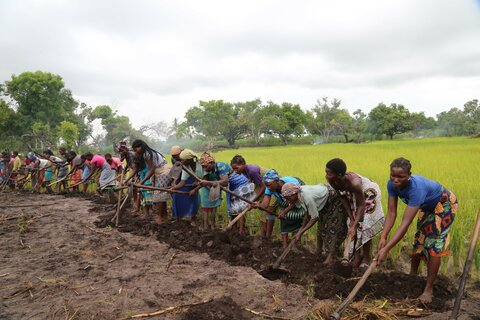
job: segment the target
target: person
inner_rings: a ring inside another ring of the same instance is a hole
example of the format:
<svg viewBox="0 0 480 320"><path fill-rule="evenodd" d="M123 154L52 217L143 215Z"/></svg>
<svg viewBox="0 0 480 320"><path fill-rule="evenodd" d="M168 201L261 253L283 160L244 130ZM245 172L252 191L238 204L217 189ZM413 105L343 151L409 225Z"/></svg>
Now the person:
<svg viewBox="0 0 480 320"><path fill-rule="evenodd" d="M140 217L140 219L150 219L150 217L153 205L153 190L144 189L139 192L138 200L140 201L139 206L140 208L141 206L143 214ZM148 174L149 170L147 166L143 157L139 156L134 156L134 164L138 171L138 176L140 180L143 180L146 176ZM151 186L152 184L151 180L146 180L144 184L146 186Z"/></svg>
<svg viewBox="0 0 480 320"><path fill-rule="evenodd" d="M97 182L97 190L103 191L106 190L105 197L109 202L113 202L113 189L115 185L115 171L111 169L104 157L100 155L87 152L83 157L90 162L86 165L89 167L89 175L83 180L88 181L88 179L92 177L98 172L100 172Z"/></svg>
<svg viewBox="0 0 480 320"><path fill-rule="evenodd" d="M347 217L346 210L337 192L331 186L323 184L313 185L300 185L293 183L285 183L282 187L281 194L288 201L289 205L280 215L287 216L291 212L298 217L303 215L304 219L303 225L298 231L295 236L296 241L300 241L302 235L314 225L318 220L317 233L317 239L322 237L322 242L325 246L327 256L324 262L325 265L332 266L339 247L345 239L347 232Z"/></svg>
<svg viewBox="0 0 480 320"><path fill-rule="evenodd" d="M42 185L42 187L45 187L47 193L52 193L53 191L51 187L51 182L52 182L56 167L55 167L53 161L52 163L53 157L53 153L50 149L46 149L43 151L43 155L44 159L39 159L41 163L40 168L45 168L44 173L44 177ZM43 161L47 161L49 162L44 165L42 164L46 163Z"/></svg>
<svg viewBox="0 0 480 320"><path fill-rule="evenodd" d="M43 154L49 156L48 159L52 162L54 171L57 173L56 178L57 181L61 181L57 184L57 192L60 192L63 185L63 189L66 190L67 188L67 180L62 178L65 178L67 175L69 171L68 164L66 160L66 158L62 158L54 156L52 152L49 149L47 154ZM66 155L66 149L62 147L59 150L60 155L63 157Z"/></svg>
<svg viewBox="0 0 480 320"><path fill-rule="evenodd" d="M20 159L18 151L16 151L16 150L12 152L12 156L11 161L13 162L11 180L12 178L11 182L10 187L12 190L15 189L16 182L19 176L20 170L22 166L22 160Z"/></svg>
<svg viewBox="0 0 480 320"><path fill-rule="evenodd" d="M388 193L388 210L384 229L378 246L377 263L383 262L392 248L404 237L413 220L417 215L417 230L414 241L410 273L416 276L421 259L427 264L427 281L423 292L418 298L424 303L431 303L433 295L433 285L437 276L441 262L441 257L450 253L450 230L458 208L458 200L454 193L450 191L439 183L428 179L418 174L412 174L411 170L412 166L409 160L404 158L396 158L390 165L390 178L387 185ZM399 197L407 206L404 211L401 223L391 238L387 241L388 236L397 218L398 202Z"/></svg>
<svg viewBox="0 0 480 320"><path fill-rule="evenodd" d="M82 160L81 156L76 154L76 152L72 150L73 151L68 151L66 155L65 154L66 160L70 166L70 170L67 175L67 177L70 177L70 182L73 187L73 190L78 192L79 190L79 185L82 181L82 178L84 162Z"/></svg>
<svg viewBox="0 0 480 320"><path fill-rule="evenodd" d="M281 194L281 189L284 184L289 182L294 183L299 185L304 183L300 179L290 176L281 177L279 173L274 168L265 173L263 179L265 183L266 187L263 198L260 203L256 202L255 206L259 206L268 209L273 212L281 211L288 207L288 202ZM262 229L262 238L270 239L272 235L275 221L275 215L266 214L265 229ZM283 219L281 221L281 230L282 241L284 244L288 236L288 232L291 228L287 225L290 223Z"/></svg>
<svg viewBox="0 0 480 320"><path fill-rule="evenodd" d="M229 216L230 221L234 219L242 212L251 208L250 204L239 198L242 197L251 201L254 201L256 196L254 183L250 182L248 178L244 175L236 172L232 172L229 176L229 190L235 194L233 195L229 193L227 195L227 205ZM239 221L238 230L239 235L246 235L245 220L245 215Z"/></svg>
<svg viewBox="0 0 480 320"><path fill-rule="evenodd" d="M124 171L125 181L134 180L138 179L137 171L135 167L135 160L136 156L135 152L129 150L128 146L126 141L119 141L115 147L115 149L120 155L120 159L124 165L123 164ZM139 212L140 208L140 201L141 201L139 193L137 192L137 188L134 188L133 197L131 200L132 205L134 209L134 212Z"/></svg>
<svg viewBox="0 0 480 320"><path fill-rule="evenodd" d="M255 194L252 201L258 201L263 195L266 189L265 181L264 183L263 177L268 170L256 165L251 164L247 164L245 158L240 155L235 155L231 160L230 164L233 171L247 178L250 183L253 183L254 189ZM263 212L261 222L261 228L263 234L267 233L266 232L266 221L267 214ZM245 215L239 221L239 229L241 234L245 233Z"/></svg>
<svg viewBox="0 0 480 320"><path fill-rule="evenodd" d="M85 193L88 191L88 187L93 183L93 179L91 179L92 176L90 168L90 163L88 159L86 158L86 154L82 154L81 156L82 166L82 192Z"/></svg>
<svg viewBox="0 0 480 320"><path fill-rule="evenodd" d="M109 153L108 153L104 155L105 159L109 165L111 169L115 171L117 174L121 174L121 173L123 170L123 165L121 159L116 157L111 157L113 156Z"/></svg>
<svg viewBox="0 0 480 320"><path fill-rule="evenodd" d="M202 180L200 183L201 188L200 192L202 213L203 213L203 229L214 229L216 226L216 213L222 202L222 193L219 187L220 185L225 187L228 186L229 178L229 174L231 173L231 169L230 165L224 162L217 162L212 154L208 152L204 152L200 157L199 162L203 169Z"/></svg>
<svg viewBox="0 0 480 320"><path fill-rule="evenodd" d="M189 192L189 195L172 193L173 202L172 200L172 212L173 216L177 221L186 217L195 218L199 210L200 202L199 194L194 184L196 180L194 176L190 175L186 170L182 170L180 178L176 181L175 181L172 189L182 191ZM183 149L178 156L178 158L182 164L187 167L198 176L202 176L203 171L201 166L198 162L198 157L191 149Z"/></svg>
<svg viewBox="0 0 480 320"><path fill-rule="evenodd" d="M381 200L381 191L377 183L354 172L346 172L347 168L345 163L342 159L336 158L327 162L325 172L328 183L340 194L342 201L346 207L349 218L348 232L352 240L357 237L356 241L351 241L349 245L353 253L361 247L362 252L355 261L354 265L364 268L370 264L372 239L383 230L384 222L384 215ZM355 247L351 246L355 243Z"/></svg>
<svg viewBox="0 0 480 320"><path fill-rule="evenodd" d="M163 155L149 146L142 140L134 140L131 147L137 156L143 157L145 164L148 168L148 172L140 182L141 185L145 184L147 180L151 180L153 186L160 188L165 188L169 186L171 182L171 178L169 176L170 167ZM170 197L169 192L159 191L154 191L153 197L154 209L157 215L156 222L158 224L163 224L168 222L167 209L167 201ZM135 169L138 173L138 168Z"/></svg>
<svg viewBox="0 0 480 320"><path fill-rule="evenodd" d="M0 166L0 191L4 191L2 190L7 186L11 186L12 182L11 177L13 173L13 163L10 162L11 157L9 153L5 151L1 153Z"/></svg>

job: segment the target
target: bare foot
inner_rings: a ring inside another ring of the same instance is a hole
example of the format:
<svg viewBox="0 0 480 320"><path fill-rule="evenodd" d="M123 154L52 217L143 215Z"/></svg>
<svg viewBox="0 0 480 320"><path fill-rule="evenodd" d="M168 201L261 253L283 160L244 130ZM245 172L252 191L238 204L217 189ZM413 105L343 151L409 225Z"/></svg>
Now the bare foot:
<svg viewBox="0 0 480 320"><path fill-rule="evenodd" d="M419 301L425 304L432 303L433 293L428 291L424 291L418 298Z"/></svg>

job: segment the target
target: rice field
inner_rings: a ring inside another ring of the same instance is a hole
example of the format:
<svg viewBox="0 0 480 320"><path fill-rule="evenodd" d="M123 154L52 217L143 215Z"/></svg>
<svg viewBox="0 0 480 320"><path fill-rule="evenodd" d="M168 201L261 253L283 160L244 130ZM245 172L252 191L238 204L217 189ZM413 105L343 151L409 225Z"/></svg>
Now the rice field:
<svg viewBox="0 0 480 320"><path fill-rule="evenodd" d="M308 184L325 183L325 163L329 160L336 157L342 158L347 164L347 170L359 173L377 182L382 190L382 203L385 214L387 210L387 194L386 185L389 178L389 164L394 158L404 157L412 161L412 172L437 181L455 193L459 199L459 210L451 232L453 254L449 258L448 263L442 263L442 272L449 273L461 271L468 251L469 244L473 231L477 211L480 207L480 190L478 180L480 176L480 139L461 137L459 138L442 138L407 140L383 141L361 144L338 144L251 148L224 151L216 153L217 160L228 162L236 153L244 156L248 163L255 164L265 168L274 168L283 176L291 175L299 177ZM391 257L396 260L400 255L410 251L415 231L415 221L411 226L406 237L391 251ZM258 221L255 215L250 215L247 222L254 230L258 225ZM476 274L480 276L480 260L478 246L475 257ZM400 203L396 224L394 231L400 222L403 211L404 205ZM307 239L313 240L314 236L312 231Z"/></svg>

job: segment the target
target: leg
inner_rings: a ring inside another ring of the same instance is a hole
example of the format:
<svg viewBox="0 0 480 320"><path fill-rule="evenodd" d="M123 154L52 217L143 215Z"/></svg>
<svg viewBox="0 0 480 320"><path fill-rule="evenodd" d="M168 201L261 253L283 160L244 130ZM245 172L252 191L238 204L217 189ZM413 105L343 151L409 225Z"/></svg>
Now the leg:
<svg viewBox="0 0 480 320"><path fill-rule="evenodd" d="M441 257L437 256L430 256L429 263L428 261L427 268L427 280L425 288L423 293L419 296L419 300L423 302L424 303L430 303L432 302L433 294L433 285L438 273L440 267L441 261Z"/></svg>
<svg viewBox="0 0 480 320"><path fill-rule="evenodd" d="M288 245L288 233L281 233L282 244L284 249L286 249Z"/></svg>
<svg viewBox="0 0 480 320"><path fill-rule="evenodd" d="M246 231L245 228L245 224L246 220L244 215L243 217L241 217L238 223L239 223L239 234L241 235L245 235Z"/></svg>
<svg viewBox="0 0 480 320"><path fill-rule="evenodd" d="M362 263L370 264L371 258L371 240L368 240L363 246L363 250Z"/></svg>
<svg viewBox="0 0 480 320"><path fill-rule="evenodd" d="M215 207L211 212L210 220L211 224L211 228L212 230L216 228L216 212L218 207Z"/></svg>
<svg viewBox="0 0 480 320"><path fill-rule="evenodd" d="M268 220L267 218L266 227L266 237L267 239L271 239L273 231L275 220Z"/></svg>
<svg viewBox="0 0 480 320"><path fill-rule="evenodd" d="M418 254L412 254L411 262L410 275L416 275L418 274L418 270L421 260L420 255Z"/></svg>

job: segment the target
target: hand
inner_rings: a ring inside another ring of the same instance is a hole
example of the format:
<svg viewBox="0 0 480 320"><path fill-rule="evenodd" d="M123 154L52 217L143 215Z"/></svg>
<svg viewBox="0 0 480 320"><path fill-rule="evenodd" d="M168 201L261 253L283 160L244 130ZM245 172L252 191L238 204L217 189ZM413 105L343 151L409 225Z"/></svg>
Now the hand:
<svg viewBox="0 0 480 320"><path fill-rule="evenodd" d="M259 202L251 202L253 203L249 205L253 208L258 208L260 206Z"/></svg>
<svg viewBox="0 0 480 320"><path fill-rule="evenodd" d="M301 232L297 232L295 235L295 239L297 243L298 242L301 240L302 233Z"/></svg>
<svg viewBox="0 0 480 320"><path fill-rule="evenodd" d="M189 196L194 196L196 194L196 190L193 190L189 191Z"/></svg>
<svg viewBox="0 0 480 320"><path fill-rule="evenodd" d="M284 211L283 211L281 212L276 216L280 219L284 219L286 215Z"/></svg>
<svg viewBox="0 0 480 320"><path fill-rule="evenodd" d="M377 250L379 251L384 248L387 242L387 240L385 238L381 237L378 245Z"/></svg>
<svg viewBox="0 0 480 320"><path fill-rule="evenodd" d="M389 252L386 248L382 248L377 254L376 259L377 266L381 264L386 258Z"/></svg>

